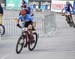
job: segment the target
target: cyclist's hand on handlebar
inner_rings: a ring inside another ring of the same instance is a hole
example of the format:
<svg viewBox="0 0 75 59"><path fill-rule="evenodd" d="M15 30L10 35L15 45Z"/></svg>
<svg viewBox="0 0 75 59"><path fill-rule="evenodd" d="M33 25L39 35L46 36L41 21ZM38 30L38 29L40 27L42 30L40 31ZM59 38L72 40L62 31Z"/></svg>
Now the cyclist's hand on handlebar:
<svg viewBox="0 0 75 59"><path fill-rule="evenodd" d="M16 25L20 28L22 27L18 24Z"/></svg>

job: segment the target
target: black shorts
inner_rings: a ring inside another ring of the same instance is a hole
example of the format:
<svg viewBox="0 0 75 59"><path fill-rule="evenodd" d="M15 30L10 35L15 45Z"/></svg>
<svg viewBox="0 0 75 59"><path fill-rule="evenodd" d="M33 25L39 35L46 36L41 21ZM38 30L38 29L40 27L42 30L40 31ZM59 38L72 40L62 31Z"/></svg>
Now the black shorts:
<svg viewBox="0 0 75 59"><path fill-rule="evenodd" d="M32 21L29 21L25 22L24 28L25 27L29 27L27 26L32 25L32 30L36 30L35 29L33 25L33 22Z"/></svg>
<svg viewBox="0 0 75 59"><path fill-rule="evenodd" d="M33 25L33 22L31 21L26 21L24 27L28 27L29 25Z"/></svg>

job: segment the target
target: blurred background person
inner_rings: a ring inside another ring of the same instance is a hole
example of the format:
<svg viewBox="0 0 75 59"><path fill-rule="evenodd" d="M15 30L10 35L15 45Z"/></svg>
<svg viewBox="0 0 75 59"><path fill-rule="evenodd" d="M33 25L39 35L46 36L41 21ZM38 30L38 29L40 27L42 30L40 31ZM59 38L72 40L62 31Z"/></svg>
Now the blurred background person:
<svg viewBox="0 0 75 59"><path fill-rule="evenodd" d="M0 5L0 24L2 24L3 13L3 9L1 5L1 2Z"/></svg>

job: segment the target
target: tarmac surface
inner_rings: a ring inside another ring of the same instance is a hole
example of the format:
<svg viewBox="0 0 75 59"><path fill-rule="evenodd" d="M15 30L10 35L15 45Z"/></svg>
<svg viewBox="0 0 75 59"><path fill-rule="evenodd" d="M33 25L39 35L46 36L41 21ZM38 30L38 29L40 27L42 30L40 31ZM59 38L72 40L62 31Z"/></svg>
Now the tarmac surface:
<svg viewBox="0 0 75 59"><path fill-rule="evenodd" d="M47 36L43 35L45 36L40 36L38 40L38 42L36 48L35 47L34 51L29 51L28 48L24 48L22 52L20 54L16 54L16 44L19 36L13 36L15 35L11 36L13 35L9 36L12 38L8 38L10 37L6 35L4 35L0 41L0 59L26 59L24 58L29 59L75 59L75 28L69 27L70 26L66 23L65 18L66 17L59 15L61 14L55 14L56 16L55 15L56 23L56 30L51 32L50 31L50 36L48 33L48 36L46 35ZM75 16L73 16L74 21L75 23ZM10 16L9 13L8 15ZM11 32L10 34L12 34ZM45 32L44 34L46 34Z"/></svg>

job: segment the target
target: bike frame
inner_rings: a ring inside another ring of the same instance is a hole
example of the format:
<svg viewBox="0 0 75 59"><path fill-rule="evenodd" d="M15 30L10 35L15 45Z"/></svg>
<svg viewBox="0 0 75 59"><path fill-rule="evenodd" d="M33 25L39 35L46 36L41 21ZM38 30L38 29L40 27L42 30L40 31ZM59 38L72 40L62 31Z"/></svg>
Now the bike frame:
<svg viewBox="0 0 75 59"><path fill-rule="evenodd" d="M29 40L29 35L32 35L32 30L26 29L28 28L24 29L23 27L22 34L22 35L26 37L26 41L27 43L30 39Z"/></svg>

